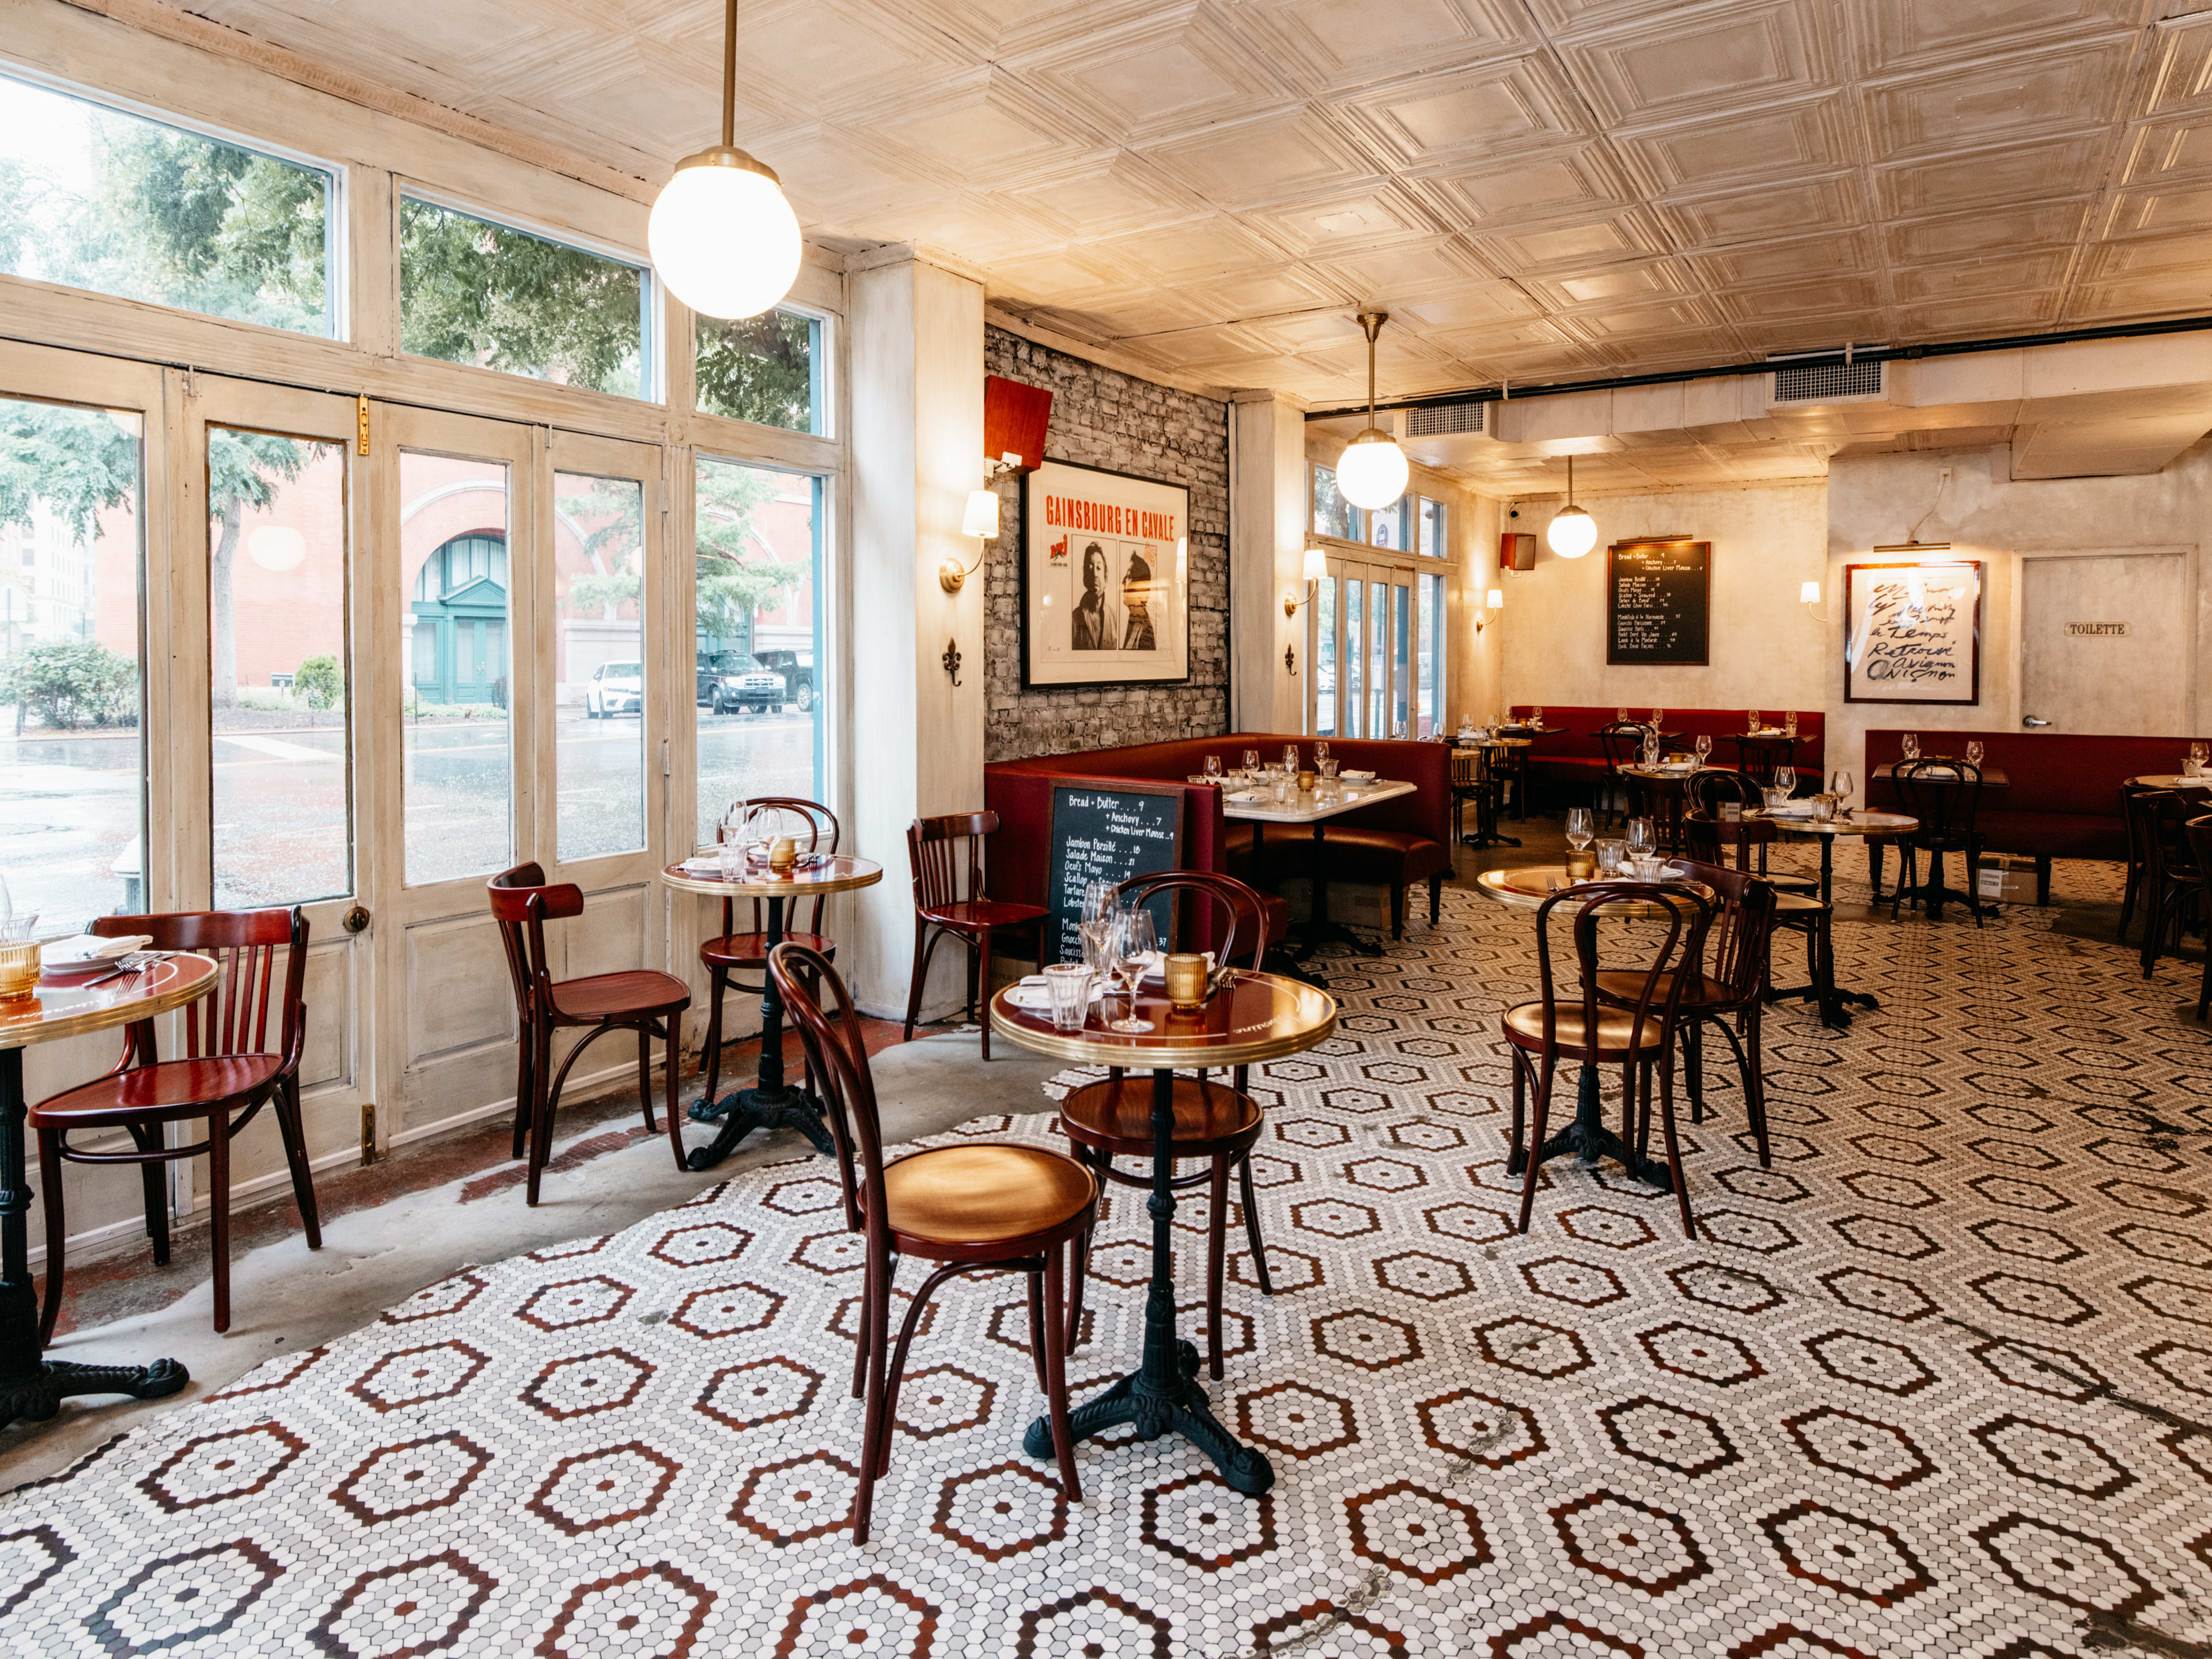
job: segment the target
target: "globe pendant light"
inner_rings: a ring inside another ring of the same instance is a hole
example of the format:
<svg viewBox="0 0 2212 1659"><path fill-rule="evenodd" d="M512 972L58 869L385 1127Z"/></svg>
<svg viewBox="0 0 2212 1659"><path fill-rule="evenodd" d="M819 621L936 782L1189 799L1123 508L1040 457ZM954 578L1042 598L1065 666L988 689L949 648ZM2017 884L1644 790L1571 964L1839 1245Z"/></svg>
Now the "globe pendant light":
<svg viewBox="0 0 2212 1659"><path fill-rule="evenodd" d="M1548 546L1559 557L1572 559L1582 557L1592 549L1596 538L1596 526L1589 514L1573 501L1573 455L1568 456L1567 504L1554 516L1545 532Z"/></svg>
<svg viewBox="0 0 2212 1659"><path fill-rule="evenodd" d="M1382 312L1363 312L1357 316L1369 343L1369 426L1349 441L1336 465L1338 491L1353 506L1366 509L1382 508L1399 500L1406 491L1410 472L1407 458L1392 437L1375 425L1375 351L1377 335L1389 313Z"/></svg>
<svg viewBox="0 0 2212 1659"><path fill-rule="evenodd" d="M653 264L672 295L696 313L720 319L742 319L766 311L787 294L797 272L802 246L799 225L775 172L733 144L738 0L726 0L720 144L684 158L654 203L647 226L648 247Z"/></svg>

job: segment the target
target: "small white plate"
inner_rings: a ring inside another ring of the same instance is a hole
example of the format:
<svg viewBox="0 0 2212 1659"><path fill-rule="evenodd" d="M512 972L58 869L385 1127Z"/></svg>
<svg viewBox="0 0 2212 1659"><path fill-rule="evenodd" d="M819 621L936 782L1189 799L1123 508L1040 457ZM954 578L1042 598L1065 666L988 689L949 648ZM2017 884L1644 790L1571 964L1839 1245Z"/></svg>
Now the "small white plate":
<svg viewBox="0 0 2212 1659"><path fill-rule="evenodd" d="M1377 774L1370 770L1340 770L1340 776L1345 781L1361 784L1372 783Z"/></svg>

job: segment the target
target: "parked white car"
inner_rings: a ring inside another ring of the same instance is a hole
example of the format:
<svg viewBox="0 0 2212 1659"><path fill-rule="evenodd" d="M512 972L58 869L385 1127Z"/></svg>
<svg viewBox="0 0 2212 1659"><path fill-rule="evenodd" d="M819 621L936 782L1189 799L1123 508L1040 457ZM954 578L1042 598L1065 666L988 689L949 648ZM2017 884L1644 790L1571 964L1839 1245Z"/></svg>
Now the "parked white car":
<svg viewBox="0 0 2212 1659"><path fill-rule="evenodd" d="M641 712L643 684L641 662L636 661L603 663L593 673L586 686L586 701L587 718L597 719Z"/></svg>

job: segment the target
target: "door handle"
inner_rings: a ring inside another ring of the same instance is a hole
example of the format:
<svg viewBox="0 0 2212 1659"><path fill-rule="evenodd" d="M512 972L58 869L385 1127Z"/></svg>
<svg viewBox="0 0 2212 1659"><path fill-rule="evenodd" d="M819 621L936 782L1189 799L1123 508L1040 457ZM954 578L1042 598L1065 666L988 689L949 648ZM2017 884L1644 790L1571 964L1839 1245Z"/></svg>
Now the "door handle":
<svg viewBox="0 0 2212 1659"><path fill-rule="evenodd" d="M2024 715L2021 723L2023 727L2030 729L2047 727L2051 724L2049 720L2032 715Z"/></svg>
<svg viewBox="0 0 2212 1659"><path fill-rule="evenodd" d="M341 919L341 926L348 934L358 934L368 927L372 915L365 907L356 904L349 908Z"/></svg>

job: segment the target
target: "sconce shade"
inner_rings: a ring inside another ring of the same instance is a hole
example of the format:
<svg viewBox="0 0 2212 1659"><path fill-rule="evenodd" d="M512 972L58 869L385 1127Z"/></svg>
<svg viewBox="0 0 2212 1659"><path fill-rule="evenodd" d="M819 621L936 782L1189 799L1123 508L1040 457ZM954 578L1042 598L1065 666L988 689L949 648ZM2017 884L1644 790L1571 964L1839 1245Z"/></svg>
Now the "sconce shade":
<svg viewBox="0 0 2212 1659"><path fill-rule="evenodd" d="M1821 589L1819 581L1808 580L1801 585L1801 602L1807 605L1816 605L1820 603Z"/></svg>
<svg viewBox="0 0 2212 1659"><path fill-rule="evenodd" d="M962 529L963 534L988 539L995 538L1000 533L1000 501L996 491L986 489L977 489L968 495Z"/></svg>
<svg viewBox="0 0 2212 1659"><path fill-rule="evenodd" d="M1311 581L1324 580L1328 575L1326 551L1322 548L1309 546L1305 551L1302 580Z"/></svg>
<svg viewBox="0 0 2212 1659"><path fill-rule="evenodd" d="M1503 593L1501 588L1492 587L1487 591L1486 600L1486 608L1495 611L1503 608Z"/></svg>

